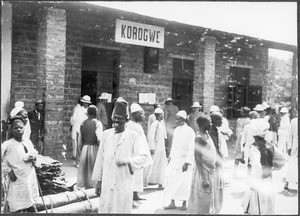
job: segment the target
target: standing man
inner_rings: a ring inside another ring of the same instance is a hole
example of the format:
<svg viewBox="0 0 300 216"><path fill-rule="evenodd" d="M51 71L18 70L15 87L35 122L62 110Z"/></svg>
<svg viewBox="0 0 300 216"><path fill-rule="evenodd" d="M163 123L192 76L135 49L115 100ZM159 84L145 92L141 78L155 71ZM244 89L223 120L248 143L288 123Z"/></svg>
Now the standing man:
<svg viewBox="0 0 300 216"><path fill-rule="evenodd" d="M209 129L209 134L213 141L216 149L216 154L217 152L216 158L215 171L213 177L214 181L212 190L213 192L213 200L214 212L210 212L213 214L218 214L220 211L222 207L223 203L223 198L224 194L223 193L224 189L223 168L223 155L222 150L220 145L221 143L220 136L221 136L219 131L218 130L218 126L219 128L222 124L222 114L219 112L211 112L210 117L212 122L212 126L210 130Z"/></svg>
<svg viewBox="0 0 300 216"><path fill-rule="evenodd" d="M105 92L104 92L97 98L100 100L97 104L98 114L97 118L101 121L103 126L103 130L106 130L108 126L108 119L106 110L106 106L109 96L109 94Z"/></svg>
<svg viewBox="0 0 300 216"><path fill-rule="evenodd" d="M108 129L103 132L100 141L101 144L99 148L96 160L92 177L92 180L97 182L95 192L99 197L99 213L131 213L133 200L133 195L134 179L133 174L137 169L141 169L147 160L148 153L141 147L139 134L125 127L125 124L128 120L129 115L128 108L128 103L124 100L121 99L116 101L112 116L112 120L115 128Z"/></svg>
<svg viewBox="0 0 300 216"><path fill-rule="evenodd" d="M180 209L182 210L186 210L186 203L189 197L192 177L192 173L194 161L194 147L195 133L192 128L185 123L187 116L186 112L183 109L176 114L176 123L178 126L174 131L174 135L169 159L170 161L167 168L167 182L165 190L165 199L171 199L171 203L167 206L163 208L168 209L176 209L175 200L183 201L182 205Z"/></svg>
<svg viewBox="0 0 300 216"><path fill-rule="evenodd" d="M166 127L167 135L168 145L166 148L166 153L168 158L169 156L173 138L173 134L176 127L177 126L176 121L176 113L180 112L179 111L178 107L173 104L173 99L171 98L167 98L166 102L165 100L164 114L164 118Z"/></svg>
<svg viewBox="0 0 300 216"><path fill-rule="evenodd" d="M44 147L44 134L45 130L44 125L44 115L42 112L43 108L43 104L42 100L37 100L35 103L35 109L32 111L28 112L28 116L31 128L31 133L30 138L33 144L38 151L39 153L43 155Z"/></svg>
<svg viewBox="0 0 300 216"><path fill-rule="evenodd" d="M280 125L278 129L278 148L282 153L287 154L287 150L288 136L288 132L290 123L290 119L288 114L288 110L286 107L282 107L280 110L280 115L281 119L280 121Z"/></svg>
<svg viewBox="0 0 300 216"><path fill-rule="evenodd" d="M73 113L70 119L71 128L70 126L72 141L72 159L76 160L76 154L77 148L76 150L77 145L76 136L77 136L76 131L74 126L76 121L76 116L79 111L77 110L80 109L82 105L81 98L82 97L78 97L78 99L77 103L74 107L73 109Z"/></svg>
<svg viewBox="0 0 300 216"><path fill-rule="evenodd" d="M201 114L200 109L203 107L198 103L200 102L194 102L192 106L191 105L192 111L193 112L189 114L187 118L188 123L189 125L195 132L196 134L199 130L199 128L197 123L196 120L200 115Z"/></svg>
<svg viewBox="0 0 300 216"><path fill-rule="evenodd" d="M142 169L139 169L134 172L134 185L133 200L143 200L145 199L139 197L139 192L143 192L143 168L151 164L152 160L150 152L145 134L141 124L143 120L144 116L144 111L140 105L136 103L133 103L130 107L131 114L132 118L131 119L126 125L127 128L137 132L140 138L140 144L139 142L140 148L142 148L144 152L147 152L147 160Z"/></svg>

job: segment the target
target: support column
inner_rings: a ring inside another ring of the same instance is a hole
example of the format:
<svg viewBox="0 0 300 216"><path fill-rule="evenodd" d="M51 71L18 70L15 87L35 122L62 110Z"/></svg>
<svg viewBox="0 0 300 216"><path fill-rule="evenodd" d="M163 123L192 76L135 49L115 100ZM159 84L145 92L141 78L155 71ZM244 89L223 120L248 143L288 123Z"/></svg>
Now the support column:
<svg viewBox="0 0 300 216"><path fill-rule="evenodd" d="M3 2L2 7L2 30L1 34L2 38L1 65L1 120L5 120L7 119L10 107L10 102L11 80L11 71L12 65L11 67L12 53L12 7L11 3L9 3Z"/></svg>
<svg viewBox="0 0 300 216"><path fill-rule="evenodd" d="M291 107L293 111L295 109L298 110L298 53L296 52L293 53L292 71L292 85L291 102Z"/></svg>
<svg viewBox="0 0 300 216"><path fill-rule="evenodd" d="M215 53L216 39L212 37L206 37L205 40L204 69L204 88L203 93L204 101L203 99L204 107L204 112L208 113L211 106L214 105L214 101L215 83Z"/></svg>
<svg viewBox="0 0 300 216"><path fill-rule="evenodd" d="M44 154L59 160L63 158L62 151L63 153L63 144L65 143L63 131L64 101L65 64L66 62L66 11L63 9L45 7L39 12L38 46L38 61L37 80L38 90L37 99L40 98L45 101L45 126L46 132L44 142Z"/></svg>

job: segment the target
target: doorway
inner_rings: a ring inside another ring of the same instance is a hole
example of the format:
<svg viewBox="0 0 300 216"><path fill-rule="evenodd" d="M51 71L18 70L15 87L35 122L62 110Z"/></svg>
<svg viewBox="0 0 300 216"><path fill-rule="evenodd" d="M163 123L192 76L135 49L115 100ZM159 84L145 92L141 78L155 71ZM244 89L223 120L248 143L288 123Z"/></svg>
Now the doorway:
<svg viewBox="0 0 300 216"><path fill-rule="evenodd" d="M120 52L117 50L111 50L89 47L83 47L82 54L82 74L81 91L81 95L89 95L91 98L92 104L96 105L98 101L98 97L100 96L102 92L106 92L110 94L112 99L118 97L119 77L119 60ZM108 117L108 127L111 127L111 117L113 106L112 101L109 101L106 106L106 109Z"/></svg>
<svg viewBox="0 0 300 216"><path fill-rule="evenodd" d="M179 110L185 110L188 115L191 111L191 108L193 100L192 95L193 97L193 87L194 65L194 61L185 59L174 58L173 61L173 71L172 92L172 97L176 106L178 106Z"/></svg>

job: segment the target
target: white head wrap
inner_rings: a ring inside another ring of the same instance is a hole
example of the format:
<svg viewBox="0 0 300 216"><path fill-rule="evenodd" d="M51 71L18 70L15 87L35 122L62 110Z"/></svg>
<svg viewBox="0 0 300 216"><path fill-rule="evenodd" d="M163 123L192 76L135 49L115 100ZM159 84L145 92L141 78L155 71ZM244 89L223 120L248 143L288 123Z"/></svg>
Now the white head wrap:
<svg viewBox="0 0 300 216"><path fill-rule="evenodd" d="M10 117L15 117L13 116L17 115L17 112L18 114L21 110L25 110L21 107L17 107L13 109L10 113Z"/></svg>

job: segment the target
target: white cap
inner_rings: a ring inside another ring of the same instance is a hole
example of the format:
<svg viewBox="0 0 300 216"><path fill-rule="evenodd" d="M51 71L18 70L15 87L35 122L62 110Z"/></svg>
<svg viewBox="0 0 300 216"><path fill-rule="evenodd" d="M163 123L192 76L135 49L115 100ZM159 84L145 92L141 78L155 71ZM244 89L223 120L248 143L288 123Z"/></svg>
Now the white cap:
<svg viewBox="0 0 300 216"><path fill-rule="evenodd" d="M283 107L280 109L280 113L288 113L288 109L285 107Z"/></svg>
<svg viewBox="0 0 300 216"><path fill-rule="evenodd" d="M17 116L17 112L18 114L21 110L25 110L21 107L15 107L10 113L10 117L14 117L16 114Z"/></svg>
<svg viewBox="0 0 300 216"><path fill-rule="evenodd" d="M220 110L218 106L214 105L210 107L210 112L220 112Z"/></svg>
<svg viewBox="0 0 300 216"><path fill-rule="evenodd" d="M264 109L266 109L270 107L267 102L264 102L261 104Z"/></svg>
<svg viewBox="0 0 300 216"><path fill-rule="evenodd" d="M202 106L198 103L200 102L194 102L192 106L190 107L195 108L200 108Z"/></svg>
<svg viewBox="0 0 300 216"><path fill-rule="evenodd" d="M167 98L165 102L169 101L173 101L173 99L171 98Z"/></svg>
<svg viewBox="0 0 300 216"><path fill-rule="evenodd" d="M267 133L270 126L270 125L266 120L262 119L257 119L253 120L255 121L255 127L253 129L253 136L257 136L264 137Z"/></svg>
<svg viewBox="0 0 300 216"><path fill-rule="evenodd" d="M187 118L187 114L186 111L182 110L180 110L176 115L181 117L185 119Z"/></svg>
<svg viewBox="0 0 300 216"><path fill-rule="evenodd" d="M258 104L252 109L255 111L264 111L264 107L260 104Z"/></svg>
<svg viewBox="0 0 300 216"><path fill-rule="evenodd" d="M16 101L15 103L15 107L19 107L23 108L24 106L24 102L20 101Z"/></svg>
<svg viewBox="0 0 300 216"><path fill-rule="evenodd" d="M157 107L154 111L154 113L157 113L162 114L163 112L163 110L162 109L158 107L158 109Z"/></svg>
<svg viewBox="0 0 300 216"><path fill-rule="evenodd" d="M84 95L81 99L80 101L84 103L91 103L91 99L90 96L86 95Z"/></svg>
<svg viewBox="0 0 300 216"><path fill-rule="evenodd" d="M105 92L101 93L102 94L98 97L101 101L101 99L105 99L108 100L109 96L109 94Z"/></svg>
<svg viewBox="0 0 300 216"><path fill-rule="evenodd" d="M132 103L130 107L131 113L137 112L140 111L144 112L143 108L138 104L136 103Z"/></svg>

